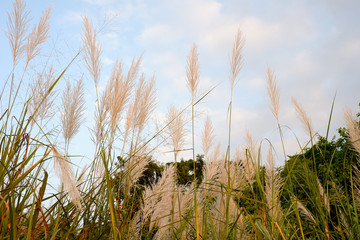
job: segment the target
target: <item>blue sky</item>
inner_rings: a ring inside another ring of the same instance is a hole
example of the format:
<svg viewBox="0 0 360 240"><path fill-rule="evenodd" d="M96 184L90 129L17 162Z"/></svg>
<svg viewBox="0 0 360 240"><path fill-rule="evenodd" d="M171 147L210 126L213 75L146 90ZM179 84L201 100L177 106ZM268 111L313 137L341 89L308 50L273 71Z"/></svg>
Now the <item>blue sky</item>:
<svg viewBox="0 0 360 240"><path fill-rule="evenodd" d="M360 82L360 18L358 14L360 1L324 1L294 1L198 0L168 0L164 1L128 0L58 0L50 1L30 0L25 2L35 25L43 10L53 2L53 8L51 20L51 38L44 47L43 59L50 55L55 67L59 71L69 62L79 49L82 24L81 16L86 14L98 28L107 22L100 35L103 50L102 59L104 66L99 86L105 86L112 64L117 59L121 59L126 67L130 64L132 58L144 54L142 66L142 70L147 76L156 75L157 100L158 106L152 118L162 122L170 104L180 107L186 106L190 100L190 95L186 87L185 75L186 57L193 43L198 45L200 69L200 92L218 85L212 93L198 106L199 116L196 123L200 131L206 114L212 118L218 140L225 144L227 133L226 117L229 100L229 59L232 45L238 26L243 31L246 41L243 51L243 67L234 93L233 132L232 130L233 147L243 144L248 129L259 142L268 137L278 150L280 145L275 121L268 107L265 76L266 66L271 67L276 74L280 92L280 124L289 127L303 143L306 138L291 101L292 96L300 102L311 118L315 129L320 135L325 135L332 101L336 92L335 108L331 126L331 136L336 133L336 128L344 126L343 111L348 107L358 113ZM88 128L92 125L92 107L95 99L93 83L85 69L83 61L80 56L70 70L66 78L76 80L83 76L86 83L88 112L85 114L87 119L79 134L72 142L72 154L91 156ZM5 81L11 69L10 51L8 42L3 32L0 37L2 70L0 74L1 84ZM7 12L11 7L11 1L3 0L0 4L0 28L6 30ZM285 140L289 153L294 153L298 150L296 140L290 131L285 131ZM169 158L162 153L168 151L167 147L162 147L154 156L164 162ZM32 66L35 68L44 65L44 60L39 60ZM281 151L277 150L278 164L282 164ZM186 158L192 154L184 152L182 156ZM197 152L201 153L201 149L197 146Z"/></svg>

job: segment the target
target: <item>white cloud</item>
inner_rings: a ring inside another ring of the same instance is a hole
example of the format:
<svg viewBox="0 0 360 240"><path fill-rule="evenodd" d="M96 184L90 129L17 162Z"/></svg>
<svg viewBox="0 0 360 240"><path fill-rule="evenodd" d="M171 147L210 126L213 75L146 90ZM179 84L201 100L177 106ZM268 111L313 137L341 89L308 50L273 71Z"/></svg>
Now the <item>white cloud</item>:
<svg viewBox="0 0 360 240"><path fill-rule="evenodd" d="M142 32L140 36L140 40L146 43L146 42L150 42L153 44L161 45L173 43L177 38L176 34L177 35L176 31L172 30L171 26L164 24L156 24L148 27Z"/></svg>
<svg viewBox="0 0 360 240"><path fill-rule="evenodd" d="M61 18L60 19L61 21L66 22L81 23L82 21L82 17L84 14L82 12L69 10L67 11L66 11L64 15L63 14Z"/></svg>
<svg viewBox="0 0 360 240"><path fill-rule="evenodd" d="M102 59L104 63L104 64L108 65L112 65L114 62L115 61L105 56L102 58Z"/></svg>
<svg viewBox="0 0 360 240"><path fill-rule="evenodd" d="M110 4L115 2L115 0L83 0L84 2L95 5L100 6L102 6Z"/></svg>
<svg viewBox="0 0 360 240"><path fill-rule="evenodd" d="M119 48L120 42L119 36L118 33L114 32L110 32L100 35L100 42L102 43L102 47L104 50L111 51L109 52L115 51Z"/></svg>

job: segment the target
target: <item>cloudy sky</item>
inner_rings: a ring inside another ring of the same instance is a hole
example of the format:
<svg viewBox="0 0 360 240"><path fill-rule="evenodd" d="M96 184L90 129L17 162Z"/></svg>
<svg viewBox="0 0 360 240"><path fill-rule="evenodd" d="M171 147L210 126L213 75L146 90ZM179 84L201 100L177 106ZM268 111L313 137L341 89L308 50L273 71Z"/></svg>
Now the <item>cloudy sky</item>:
<svg viewBox="0 0 360 240"><path fill-rule="evenodd" d="M85 13L101 31L100 38L103 50L102 59L104 66L99 86L105 86L112 64L117 59L121 59L126 68L133 58L143 54L142 70L147 76L156 75L157 100L158 106L153 118L161 121L170 104L183 108L191 101L186 85L185 75L186 58L194 42L198 47L200 70L200 92L217 86L205 100L198 106L199 116L196 123L200 130L206 113L212 118L218 140L226 145L227 127L227 109L229 102L229 59L233 42L237 29L240 28L246 40L243 50L243 68L234 92L232 142L233 147L243 144L247 129L259 142L269 138L277 149L277 164L283 164L276 122L269 109L266 88L265 72L268 65L275 72L280 90L280 123L284 126L285 140L288 154L295 153L298 149L294 133L304 144L305 135L290 99L294 96L302 105L312 119L315 130L325 136L333 97L336 93L334 112L332 119L330 136L335 135L337 128L344 126L343 113L347 106L355 112L359 112L358 104L360 100L360 18L358 14L360 7L360 1L354 0L337 1L333 0L303 1L290 0L286 1L206 0L69 0L27 0L27 7L34 22L38 21L42 11L53 2L53 8L51 20L51 37L44 50L48 52L43 55L50 54L58 70L65 66L77 52L81 44L80 38L82 25L82 17ZM69 72L68 78L84 77L86 81L88 107L94 104L94 86L83 66L83 61L80 57ZM2 70L0 76L3 84L11 70L11 58L8 41L2 31L0 38ZM92 111L87 111L87 120L72 146L75 155L89 150L86 139L89 135L87 125L91 126ZM11 1L3 0L0 4L0 28L6 31L7 13L11 7ZM159 160L166 161L167 157L161 154L167 149L162 147L156 155ZM184 152L183 157L187 158L191 153ZM39 62L33 68L40 66L44 62ZM197 152L201 153L201 149L197 146Z"/></svg>

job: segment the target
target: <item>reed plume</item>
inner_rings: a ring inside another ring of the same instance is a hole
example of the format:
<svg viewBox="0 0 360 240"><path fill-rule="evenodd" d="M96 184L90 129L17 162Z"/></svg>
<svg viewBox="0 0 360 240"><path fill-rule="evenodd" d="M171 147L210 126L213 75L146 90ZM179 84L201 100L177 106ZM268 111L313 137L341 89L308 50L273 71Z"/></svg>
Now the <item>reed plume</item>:
<svg viewBox="0 0 360 240"><path fill-rule="evenodd" d="M163 218L167 218L170 214L171 206L170 202L173 189L174 177L174 166L167 166L164 171L161 178L159 179L157 183L150 187L146 187L143 196L143 203L140 210L142 214L141 223L139 224L144 225L146 221L150 220L150 230L156 226L160 226L159 221ZM162 206L163 208L158 207Z"/></svg>
<svg viewBox="0 0 360 240"><path fill-rule="evenodd" d="M202 146L204 153L205 156L208 157L209 150L210 150L214 143L214 139L215 137L213 127L211 120L209 116L208 115L205 121L204 127L202 135Z"/></svg>
<svg viewBox="0 0 360 240"><path fill-rule="evenodd" d="M230 60L230 76L229 74L230 85L231 89L233 89L235 84L236 84L236 80L240 71L242 67L242 56L241 52L245 42L241 31L239 27L238 29L233 46L232 52L232 56Z"/></svg>
<svg viewBox="0 0 360 240"><path fill-rule="evenodd" d="M27 40L26 51L27 63L29 62L38 55L40 54L41 46L47 39L49 37L48 33L50 28L49 21L51 14L52 6L50 6L41 16L40 20L37 26L34 26L32 32L28 35Z"/></svg>
<svg viewBox="0 0 360 240"><path fill-rule="evenodd" d="M13 7L11 13L7 13L8 17L8 29L5 33L8 39L11 46L11 49L13 61L13 66L15 66L18 61L24 56L25 50L25 44L26 36L28 29L29 18L28 16L30 11L26 11L26 3L22 0L17 0L13 3Z"/></svg>
<svg viewBox="0 0 360 240"><path fill-rule="evenodd" d="M250 133L247 129L246 134L246 145L245 154L244 169L246 178L248 181L250 185L254 182L254 178L256 173L259 169L258 163L258 159L257 144Z"/></svg>
<svg viewBox="0 0 360 240"><path fill-rule="evenodd" d="M359 123L355 120L354 119L350 110L346 110L344 114L345 115L345 119L346 125L348 129L349 139L355 151L357 151L358 154L360 154L360 130Z"/></svg>
<svg viewBox="0 0 360 240"><path fill-rule="evenodd" d="M198 59L197 47L194 43L189 54L187 57L187 66L186 71L187 79L187 85L190 92L192 96L192 98L195 98L197 89L198 88L200 72L199 68Z"/></svg>
<svg viewBox="0 0 360 240"><path fill-rule="evenodd" d="M236 35L234 45L233 44L232 56L230 62L230 72L229 76L230 84L230 99L228 111L229 116L228 125L228 144L226 153L225 164L228 173L226 186L227 186L226 194L225 211L225 233L227 236L229 229L230 206L231 196L230 190L231 186L231 178L230 174L231 168L230 158L231 152L231 143L232 111L233 93L237 78L242 66L241 63L242 58L241 51L243 47L244 42L240 28L239 28Z"/></svg>
<svg viewBox="0 0 360 240"><path fill-rule="evenodd" d="M169 123L168 126L168 130L171 141L174 149L175 161L177 160L178 152L184 147L185 141L184 137L185 137L186 132L184 126L184 117L181 111L176 108L177 107L171 106L168 111L168 116L167 118Z"/></svg>
<svg viewBox="0 0 360 240"><path fill-rule="evenodd" d="M82 80L79 80L76 85L77 86L72 86L68 80L66 86L62 96L61 122L66 149L67 150L69 143L70 139L79 131L80 126L84 120L85 103L84 94L84 86Z"/></svg>
<svg viewBox="0 0 360 240"><path fill-rule="evenodd" d="M197 89L199 82L200 71L199 70L198 57L197 48L195 44L194 43L188 56L186 71L187 79L186 77L187 82L188 90L189 88L191 94L192 100L191 104L192 110L192 146L193 159L194 161L193 169L196 169L195 152L195 131L194 120L195 116L194 112L195 104L195 98ZM197 201L197 199L196 180L197 182L195 170L194 172L194 203L195 215L196 235L196 239L199 239L199 227Z"/></svg>
<svg viewBox="0 0 360 240"><path fill-rule="evenodd" d="M316 224L316 221L314 217L310 211L299 201L298 200L296 201L298 210L300 214L300 215L304 216L307 220L309 220L314 224Z"/></svg>
<svg viewBox="0 0 360 240"><path fill-rule="evenodd" d="M78 209L82 209L81 200L81 196L79 191L76 185L75 175L70 164L70 161L67 159L54 147L53 149L54 161L54 167L55 171L59 178L61 183L64 187L67 192L72 199L73 202Z"/></svg>
<svg viewBox="0 0 360 240"><path fill-rule="evenodd" d="M278 172L276 172L274 159L273 158L272 148L270 147L268 152L267 159L268 167L266 168L265 183L265 194L266 200L268 204L267 206L269 210L269 214L273 222L278 222L282 219L282 214L280 202L280 195L279 197L280 192L283 182Z"/></svg>
<svg viewBox="0 0 360 240"><path fill-rule="evenodd" d="M280 91L277 85L276 78L270 67L267 67L266 79L267 81L267 89L271 104L270 108L277 121L278 123L279 121L279 117L280 95Z"/></svg>
<svg viewBox="0 0 360 240"><path fill-rule="evenodd" d="M330 204L327 196L321 183L320 182L320 181L318 177L316 178L318 187L319 193L324 202L324 204L325 208L329 215L330 213Z"/></svg>
<svg viewBox="0 0 360 240"><path fill-rule="evenodd" d="M134 99L130 103L128 110L126 122L125 135L125 141L127 137L130 130L137 131L138 136L134 136L136 139L139 136L150 116L156 105L155 79L154 75L147 83L145 80L145 76L146 75L142 74L136 87Z"/></svg>
<svg viewBox="0 0 360 240"><path fill-rule="evenodd" d="M54 73L52 65L45 73L38 73L35 81L29 85L31 95L31 99L29 102L29 113L32 119L32 125L38 120L42 120L46 118L52 117L54 115L54 111L51 109L54 105L54 97L56 93L56 90L51 89L54 79Z"/></svg>
<svg viewBox="0 0 360 240"><path fill-rule="evenodd" d="M84 47L83 52L84 50L84 58L86 65L87 68L94 81L96 86L98 85L99 80L102 67L102 65L100 57L102 52L101 48L101 44L97 41L97 32L93 27L91 21L86 17L88 16L84 16L83 19L83 28L82 39Z"/></svg>
<svg viewBox="0 0 360 240"><path fill-rule="evenodd" d="M156 103L155 78L155 76L152 76L148 82L142 81L141 80L137 87L136 94L140 99L134 102L136 102L136 107L135 120L133 125L135 126L141 131L144 127L146 123L149 120L151 112L155 109Z"/></svg>
<svg viewBox="0 0 360 240"><path fill-rule="evenodd" d="M104 91L104 92L101 96L99 102L99 107L94 113L95 124L93 132L92 140L95 144L99 145L105 141L106 137L106 132L105 128L109 125L108 122L108 118L107 118L109 110L107 107L106 102L108 97L109 97L106 91Z"/></svg>
<svg viewBox="0 0 360 240"><path fill-rule="evenodd" d="M292 98L292 101L295 106L296 111L298 115L298 117L301 121L305 130L307 131L311 138L313 135L313 129L311 120L308 115L307 115L305 111L295 98Z"/></svg>
<svg viewBox="0 0 360 240"><path fill-rule="evenodd" d="M344 112L346 125L348 129L348 137L354 150L359 154L360 154L360 131L359 122L356 121L353 117L353 115L350 110L349 111L348 109ZM357 206L360 210L360 171L359 166L360 160L359 157L356 165L355 163L353 167L354 171L354 175L356 176L354 179L355 191L354 189L355 194L354 195Z"/></svg>
<svg viewBox="0 0 360 240"><path fill-rule="evenodd" d="M115 130L120 121L122 112L130 98L134 84L133 79L127 78L123 75L122 69L122 65L120 62L116 61L113 67L112 73L109 81L106 88L106 92L105 103L109 113L110 119L109 118L112 134Z"/></svg>

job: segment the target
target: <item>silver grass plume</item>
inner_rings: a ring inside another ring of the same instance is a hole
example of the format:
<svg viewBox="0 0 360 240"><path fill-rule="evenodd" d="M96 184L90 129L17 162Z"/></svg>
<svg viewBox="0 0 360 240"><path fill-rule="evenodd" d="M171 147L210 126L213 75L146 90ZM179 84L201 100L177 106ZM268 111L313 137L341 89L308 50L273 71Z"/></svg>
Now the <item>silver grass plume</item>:
<svg viewBox="0 0 360 240"><path fill-rule="evenodd" d="M270 104L270 108L278 123L279 121L279 117L280 97L280 91L277 85L276 78L270 67L267 67L266 79L267 81L267 89L270 100L271 106Z"/></svg>
<svg viewBox="0 0 360 240"><path fill-rule="evenodd" d="M187 79L186 77L187 83L187 85L191 93L193 100L195 97L196 93L199 82L199 78L200 74L198 60L197 46L194 43L193 45L190 52L190 53L187 58L187 64L186 71Z"/></svg>
<svg viewBox="0 0 360 240"><path fill-rule="evenodd" d="M292 101L295 106L295 109L298 115L298 117L301 121L305 130L307 131L310 136L311 137L312 137L314 132L311 120L305 111L295 98L292 98Z"/></svg>
<svg viewBox="0 0 360 240"><path fill-rule="evenodd" d="M160 227L164 222L164 218L166 219L170 216L170 212L172 204L170 204L173 189L174 177L174 166L167 166L164 171L161 178L154 185L145 188L143 195L143 202L141 206L140 211L142 214L141 222L138 224L142 226L148 221L150 221L150 230L156 226Z"/></svg>
<svg viewBox="0 0 360 240"><path fill-rule="evenodd" d="M279 196L280 192L283 182L278 172L276 172L274 159L273 158L272 148L270 147L268 152L267 161L268 165L266 169L265 182L265 194L270 217L277 222L281 220L282 214Z"/></svg>
<svg viewBox="0 0 360 240"><path fill-rule="evenodd" d="M176 161L178 153L184 147L185 141L184 137L185 137L184 117L181 111L176 108L177 107L171 106L169 107L167 119L168 123L168 131L173 148Z"/></svg>
<svg viewBox="0 0 360 240"><path fill-rule="evenodd" d="M74 173L69 160L65 158L62 154L60 154L58 150L54 147L53 149L54 161L54 167L55 171L59 178L61 183L71 198L73 202L78 209L82 209L81 200L81 196L76 184L75 174Z"/></svg>
<svg viewBox="0 0 360 240"><path fill-rule="evenodd" d="M97 33L89 19L85 15L83 18L83 30L82 39L84 47L83 51L84 55L84 59L88 70L94 81L96 86L98 85L99 80L102 67L102 64L100 58L102 51L100 42L97 41Z"/></svg>
<svg viewBox="0 0 360 240"><path fill-rule="evenodd" d="M210 150L214 143L214 138L215 138L213 126L211 120L209 116L208 115L205 121L204 128L202 134L202 146L206 159L208 156L209 150Z"/></svg>
<svg viewBox="0 0 360 240"><path fill-rule="evenodd" d="M84 94L84 86L81 79L76 83L76 86L72 86L70 82L68 81L65 89L62 96L61 123L64 137L66 145L66 150L70 140L79 130L80 126L84 120L85 103Z"/></svg>
<svg viewBox="0 0 360 240"><path fill-rule="evenodd" d="M313 216L311 212L309 212L309 211L299 200L295 201L297 202L297 207L299 211L300 215L304 216L308 221L309 219L312 223L316 224L315 218Z"/></svg>
<svg viewBox="0 0 360 240"><path fill-rule="evenodd" d="M50 28L49 21L51 14L52 6L50 6L41 16L40 20L37 26L34 26L32 32L28 35L27 39L26 52L27 62L29 62L38 55L40 54L41 46L46 40L49 36L48 34Z"/></svg>
<svg viewBox="0 0 360 240"><path fill-rule="evenodd" d="M348 137L351 143L354 150L359 154L360 154L360 129L359 124L353 117L353 115L350 110L346 110L344 114L345 115L345 119L346 125L348 129ZM359 209L360 209L360 168L359 170L358 164L354 164L353 169L354 167L354 174L356 177L354 178L355 192L355 200ZM358 158L358 163L360 162L360 158Z"/></svg>
<svg viewBox="0 0 360 240"><path fill-rule="evenodd" d="M54 97L57 91L53 90L50 90L54 80L54 73L52 65L45 73L38 73L35 81L29 85L30 89L31 99L29 102L29 113L32 119L32 125L38 120L42 120L46 118L54 116L54 111L51 109L54 105Z"/></svg>
<svg viewBox="0 0 360 240"><path fill-rule="evenodd" d="M13 7L11 12L7 14L8 16L8 29L5 33L10 43L13 61L13 66L15 66L18 61L24 56L25 50L25 43L26 35L28 30L29 16L29 11L25 11L26 7L24 0L17 0L13 3Z"/></svg>
<svg viewBox="0 0 360 240"><path fill-rule="evenodd" d="M238 29L233 46L232 55L231 59L230 60L230 73L229 77L230 81L230 85L231 89L233 89L235 84L236 84L236 80L240 71L242 67L242 56L241 51L244 45L244 39L241 31L239 27Z"/></svg>

